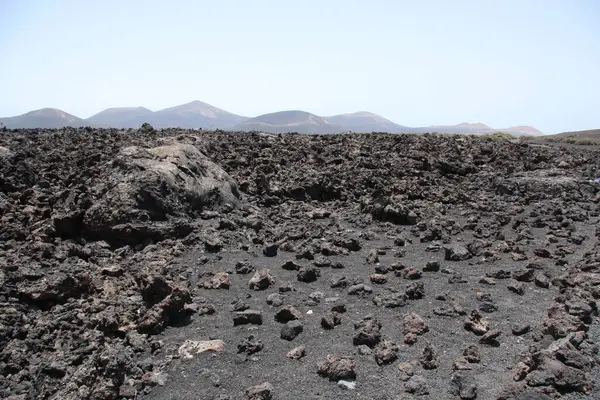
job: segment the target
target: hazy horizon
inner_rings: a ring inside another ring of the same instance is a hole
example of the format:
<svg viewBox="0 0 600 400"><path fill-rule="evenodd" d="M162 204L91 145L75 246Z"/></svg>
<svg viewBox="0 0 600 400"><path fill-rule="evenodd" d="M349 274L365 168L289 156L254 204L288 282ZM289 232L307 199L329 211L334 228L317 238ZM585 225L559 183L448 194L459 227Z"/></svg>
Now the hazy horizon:
<svg viewBox="0 0 600 400"><path fill-rule="evenodd" d="M406 126L450 125L464 122L483 123L498 129L527 124L547 133L600 128L600 75L596 71L600 62L600 3L593 0L543 0L488 2L466 1L369 1L360 5L334 0L323 4L312 0L292 5L274 1L223 1L218 4L205 1L106 1L102 2L7 0L0 2L0 85L3 95L0 101L0 117L12 116L47 107L56 108L85 119L106 108L142 106L155 110L199 100L233 113L250 117L282 110L301 110L324 116L367 110Z"/></svg>

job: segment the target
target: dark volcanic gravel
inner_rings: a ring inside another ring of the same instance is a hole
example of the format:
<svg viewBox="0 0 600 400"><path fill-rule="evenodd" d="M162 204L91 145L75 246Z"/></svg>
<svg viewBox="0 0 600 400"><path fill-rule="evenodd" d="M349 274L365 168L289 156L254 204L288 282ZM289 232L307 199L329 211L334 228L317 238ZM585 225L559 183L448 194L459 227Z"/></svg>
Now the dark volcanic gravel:
<svg viewBox="0 0 600 400"><path fill-rule="evenodd" d="M0 399L407 399L491 399L598 398L598 299L600 295L600 185L589 182L600 165L600 152L592 147L544 147L468 136L444 137L429 135L282 135L170 130L125 130L0 131Z"/></svg>

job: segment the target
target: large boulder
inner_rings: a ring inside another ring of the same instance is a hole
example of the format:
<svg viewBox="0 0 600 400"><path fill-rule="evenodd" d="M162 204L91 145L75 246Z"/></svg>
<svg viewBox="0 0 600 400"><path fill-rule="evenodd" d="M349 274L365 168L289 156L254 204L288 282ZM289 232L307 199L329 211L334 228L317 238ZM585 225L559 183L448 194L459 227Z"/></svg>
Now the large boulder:
<svg viewBox="0 0 600 400"><path fill-rule="evenodd" d="M188 234L191 230L180 221L187 221L198 216L204 210L230 209L239 205L239 196L237 184L224 170L191 144L175 143L147 149L135 146L123 148L110 165L111 171L91 190L97 200L88 208L83 216L83 226L87 236L112 241L117 241L121 244L138 242L142 238L153 237L167 232L169 236L180 236ZM175 228L171 222L179 221Z"/></svg>

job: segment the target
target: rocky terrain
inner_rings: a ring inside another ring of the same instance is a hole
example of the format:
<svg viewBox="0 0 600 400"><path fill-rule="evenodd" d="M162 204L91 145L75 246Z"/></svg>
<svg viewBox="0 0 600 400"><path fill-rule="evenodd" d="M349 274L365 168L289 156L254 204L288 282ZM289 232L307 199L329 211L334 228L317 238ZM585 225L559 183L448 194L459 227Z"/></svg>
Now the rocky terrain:
<svg viewBox="0 0 600 400"><path fill-rule="evenodd" d="M0 131L0 397L10 399L436 399L600 399L598 365L598 299L600 295L600 184L593 182L600 159L600 151L592 146L550 147L470 137L443 137L428 135L311 135L155 130L148 126L136 131L86 129Z"/></svg>

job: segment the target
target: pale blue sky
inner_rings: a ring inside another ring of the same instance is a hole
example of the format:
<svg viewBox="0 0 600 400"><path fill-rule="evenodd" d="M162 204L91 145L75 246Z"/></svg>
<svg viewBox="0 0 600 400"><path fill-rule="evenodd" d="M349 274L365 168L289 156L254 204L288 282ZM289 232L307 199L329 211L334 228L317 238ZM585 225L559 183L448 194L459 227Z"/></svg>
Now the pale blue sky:
<svg viewBox="0 0 600 400"><path fill-rule="evenodd" d="M340 0L303 1L265 0L160 1L108 0L0 0L0 116L10 116L45 107L55 107L84 118L108 107L142 105L154 110L198 99L238 114L249 116L286 109L300 109L322 115L365 110L378 113L402 125L415 126L479 122L500 128L528 123L547 133L600 127L600 0L376 0L362 1Z"/></svg>

